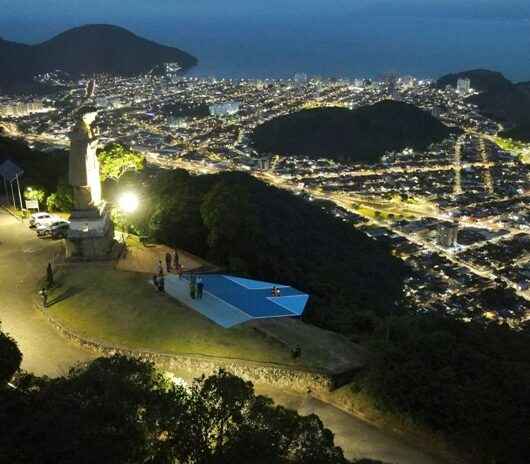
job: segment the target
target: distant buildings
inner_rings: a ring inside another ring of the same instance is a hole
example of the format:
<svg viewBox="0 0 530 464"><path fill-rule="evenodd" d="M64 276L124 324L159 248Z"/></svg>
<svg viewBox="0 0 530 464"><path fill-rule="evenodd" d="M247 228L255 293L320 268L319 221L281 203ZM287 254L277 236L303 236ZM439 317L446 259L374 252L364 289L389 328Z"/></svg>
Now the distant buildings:
<svg viewBox="0 0 530 464"><path fill-rule="evenodd" d="M240 103L235 101L226 102L217 104L210 105L209 108L210 114L213 116L226 116L233 115L238 113L240 108Z"/></svg>
<svg viewBox="0 0 530 464"><path fill-rule="evenodd" d="M268 156L269 157L263 157L255 159L255 164L254 166L256 170L270 170L272 166L272 157Z"/></svg>
<svg viewBox="0 0 530 464"><path fill-rule="evenodd" d="M307 83L308 81L308 75L305 73L296 73L294 76L294 80L296 84L301 85L303 85Z"/></svg>
<svg viewBox="0 0 530 464"><path fill-rule="evenodd" d="M168 119L168 123L169 127L179 129L188 128L188 121L186 118L182 117L178 117L170 116Z"/></svg>
<svg viewBox="0 0 530 464"><path fill-rule="evenodd" d="M9 104L0 106L0 116L9 117L23 117L35 113L50 111L52 108L45 107L42 101L32 101L28 102L25 102Z"/></svg>
<svg viewBox="0 0 530 464"><path fill-rule="evenodd" d="M443 223L438 226L438 244L445 248L452 248L457 245L458 229L458 224L454 223Z"/></svg>
<svg viewBox="0 0 530 464"><path fill-rule="evenodd" d="M471 89L471 83L469 78L463 78L457 80L457 85L456 90L459 95L466 95L470 93Z"/></svg>

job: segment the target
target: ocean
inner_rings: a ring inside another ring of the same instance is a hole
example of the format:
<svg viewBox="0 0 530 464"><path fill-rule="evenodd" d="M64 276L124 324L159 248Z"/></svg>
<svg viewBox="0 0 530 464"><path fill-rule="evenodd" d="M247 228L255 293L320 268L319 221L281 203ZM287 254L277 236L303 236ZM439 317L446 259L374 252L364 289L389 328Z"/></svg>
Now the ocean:
<svg viewBox="0 0 530 464"><path fill-rule="evenodd" d="M288 77L298 73L331 77L376 77L389 72L426 78L436 78L446 73L475 68L486 68L500 71L514 81L530 81L530 19L507 19L481 18L463 19L450 15L413 16L410 8L401 15L394 10L392 15L357 14L345 6L342 14L339 5L346 5L348 1L328 0L335 7L326 9L327 2L312 0L265 3L255 2L228 2L232 9L223 10L224 3L210 0L183 1L188 8L173 9L167 14L155 9L147 10L145 4L133 14L122 9L98 9L93 6L83 19L79 10L72 11L70 16L40 15L0 19L0 31L4 39L33 43L44 40L70 27L90 22L102 22L120 25L144 37L188 51L200 59L200 64L189 73L194 76L212 76L232 78L271 78Z"/></svg>

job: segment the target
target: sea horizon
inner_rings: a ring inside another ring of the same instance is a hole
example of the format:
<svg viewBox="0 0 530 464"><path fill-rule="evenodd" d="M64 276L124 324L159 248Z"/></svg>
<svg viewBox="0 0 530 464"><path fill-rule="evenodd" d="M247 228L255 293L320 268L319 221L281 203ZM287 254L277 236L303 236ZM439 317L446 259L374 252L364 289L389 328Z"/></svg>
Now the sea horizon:
<svg viewBox="0 0 530 464"><path fill-rule="evenodd" d="M323 20L318 24L309 25L307 17L303 15L293 23L293 17L279 18L262 18L244 21L239 18L194 18L193 22L175 22L169 19L143 23L133 20L107 23L123 27L145 38L187 51L199 59L199 64L187 72L187 76L227 78L288 78L297 73L305 73L310 76L357 78L375 78L389 72L426 79L436 79L444 74L479 68L497 70L513 81L530 81L530 19L468 19L454 18L375 16ZM3 39L27 43L36 43L46 40L67 29L82 25L64 21L50 24L45 28L23 28L15 22L2 29Z"/></svg>

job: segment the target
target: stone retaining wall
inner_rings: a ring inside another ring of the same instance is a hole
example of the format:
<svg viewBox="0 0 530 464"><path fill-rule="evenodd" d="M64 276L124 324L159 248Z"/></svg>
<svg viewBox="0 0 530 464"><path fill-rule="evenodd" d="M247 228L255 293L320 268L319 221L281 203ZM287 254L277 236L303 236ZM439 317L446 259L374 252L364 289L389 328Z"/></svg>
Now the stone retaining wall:
<svg viewBox="0 0 530 464"><path fill-rule="evenodd" d="M242 378L255 384L269 385L281 389L286 389L305 394L309 392L316 393L326 393L332 391L335 387L332 375L321 372L312 371L265 363L252 362L235 359L184 354L166 354L109 346L96 341L86 339L74 333L55 320L48 312L44 311L45 316L61 335L71 342L84 349L105 356L111 356L115 354L120 354L153 362L158 367L164 370L178 372L187 372L194 376L202 374L207 376L222 368Z"/></svg>

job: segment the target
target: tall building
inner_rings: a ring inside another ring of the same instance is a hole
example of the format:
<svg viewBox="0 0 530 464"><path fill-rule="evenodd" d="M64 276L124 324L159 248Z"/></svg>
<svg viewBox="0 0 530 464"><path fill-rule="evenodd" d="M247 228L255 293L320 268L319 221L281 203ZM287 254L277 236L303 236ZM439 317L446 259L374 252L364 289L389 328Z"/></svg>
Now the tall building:
<svg viewBox="0 0 530 464"><path fill-rule="evenodd" d="M469 78L465 78L461 79L457 79L457 85L456 89L458 94L461 95L466 95L470 93L471 87L471 83Z"/></svg>
<svg viewBox="0 0 530 464"><path fill-rule="evenodd" d="M438 226L438 244L445 248L452 248L457 245L458 229L458 223L443 223Z"/></svg>
<svg viewBox="0 0 530 464"><path fill-rule="evenodd" d="M96 88L96 80L94 79L92 79L88 81L85 92L85 97L87 98L91 98L95 96Z"/></svg>
<svg viewBox="0 0 530 464"><path fill-rule="evenodd" d="M272 157L270 156L266 156L259 158L255 159L255 166L254 164L255 169L260 170L267 170L271 169L272 165Z"/></svg>

